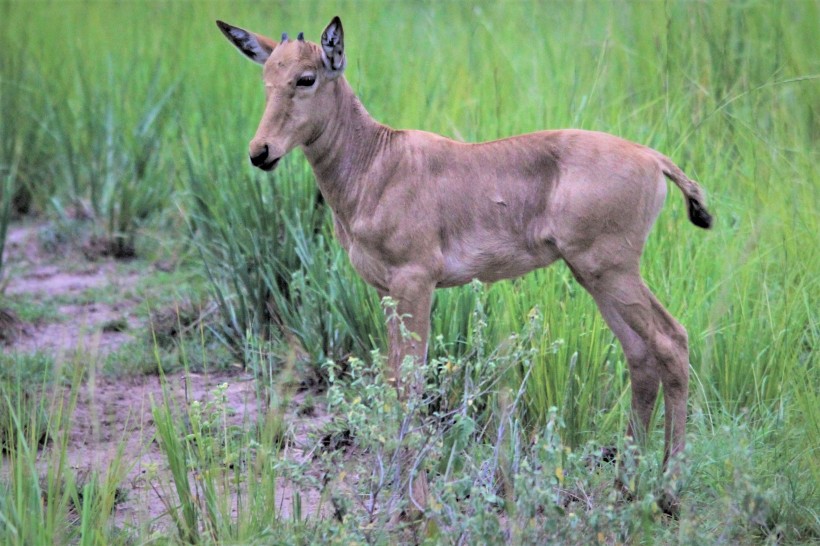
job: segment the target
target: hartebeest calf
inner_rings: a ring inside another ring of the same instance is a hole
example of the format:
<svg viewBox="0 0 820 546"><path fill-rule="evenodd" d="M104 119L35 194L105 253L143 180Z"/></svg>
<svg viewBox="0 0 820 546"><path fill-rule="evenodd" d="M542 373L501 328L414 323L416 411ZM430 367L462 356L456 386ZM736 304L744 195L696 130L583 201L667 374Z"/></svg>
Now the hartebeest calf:
<svg viewBox="0 0 820 546"><path fill-rule="evenodd" d="M313 168L322 195L333 211L336 235L357 272L382 295L394 299L398 309L388 317L389 367L399 390L400 367L406 355L425 361L433 289L465 284L474 279L493 281L515 277L562 259L581 285L593 296L606 322L621 342L629 366L632 389L632 412L628 435L642 435L648 425L662 383L665 403L665 462L684 447L689 363L686 331L661 305L640 277L639 262L648 233L660 211L667 192L665 177L676 184L687 200L689 218L697 227L708 228L713 220L704 207L703 190L664 155L652 149L603 133L578 130L545 131L477 144L458 142L429 132L392 129L372 119L343 76L346 62L341 20L336 16L323 32L320 45L305 41L302 34L292 41L284 33L281 42L217 21L220 30L245 56L264 66L266 108L250 147L250 162L268 172L292 149L300 147ZM412 336L403 336L396 316L402 317Z"/></svg>

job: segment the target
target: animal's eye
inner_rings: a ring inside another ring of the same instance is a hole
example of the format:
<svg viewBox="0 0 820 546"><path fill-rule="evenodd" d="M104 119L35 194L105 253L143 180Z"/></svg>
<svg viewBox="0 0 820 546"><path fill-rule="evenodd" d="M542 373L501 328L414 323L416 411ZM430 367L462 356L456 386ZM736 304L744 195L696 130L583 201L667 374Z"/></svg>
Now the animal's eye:
<svg viewBox="0 0 820 546"><path fill-rule="evenodd" d="M297 87L310 87L314 85L316 78L314 75L304 75L299 78L296 83Z"/></svg>

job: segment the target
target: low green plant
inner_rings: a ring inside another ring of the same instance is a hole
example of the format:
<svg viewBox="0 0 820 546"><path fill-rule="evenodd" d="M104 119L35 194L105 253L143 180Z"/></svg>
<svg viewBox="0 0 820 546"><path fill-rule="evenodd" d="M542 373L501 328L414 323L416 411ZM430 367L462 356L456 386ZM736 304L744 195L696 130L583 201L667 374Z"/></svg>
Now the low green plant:
<svg viewBox="0 0 820 546"><path fill-rule="evenodd" d="M54 364L53 360L45 355L36 353L31 355L19 355L13 354L0 356L0 451L7 452L21 441L28 442L35 450L48 440L48 409L43 394L47 388L53 384Z"/></svg>
<svg viewBox="0 0 820 546"><path fill-rule="evenodd" d="M152 407L160 446L171 473L168 483L157 476L151 478L159 489L167 493L162 497L180 542L185 543L246 541L254 537L279 536L291 523L279 513L278 476L275 465L286 436L279 410L273 407L260 413L260 421L253 427L247 421L238 426L229 424L230 411L225 394L228 385L224 383L215 388L205 400L189 400L183 405L176 405L166 391L161 402ZM298 529L300 516L295 514L293 524Z"/></svg>
<svg viewBox="0 0 820 546"><path fill-rule="evenodd" d="M84 367L74 360L59 376L52 368L53 363L50 359L30 360L19 358L15 362L4 361L2 370L17 370L12 377L0 377L0 435L3 439L4 462L9 470L0 481L0 542L11 545L36 544L108 544L112 527L109 519L115 504L122 499L119 484L123 481L122 447L113 459L104 475L73 467L67 456L73 417L85 372ZM56 377L63 377L67 387L67 396L50 396L52 391L61 387L52 380Z"/></svg>
<svg viewBox="0 0 820 546"><path fill-rule="evenodd" d="M435 359L423 369L408 364L404 370L405 378L428 379L424 391L397 401L395 389L385 380L378 354L368 362L353 358L343 366L327 361L328 406L335 418L326 428L310 467L319 468L324 492L337 520L335 534L372 545L410 542L430 544L530 544L537 543L592 544L627 543L711 544L809 542L820 535L816 510L817 484L797 477L809 475L816 466L814 454L792 450L792 442L807 431L795 423L784 429L773 415L755 427L732 422L730 413L713 414L710 418L722 423L713 429L703 413L694 416L691 426L693 440L671 474L661 472L662 435L654 434L640 447L617 437L604 449L598 441L576 444L575 433L562 417L568 409L550 408L546 426L534 429L526 423L525 395L533 376L531 363L517 391L509 388L504 378L513 366L535 353L524 335L510 352L487 350L483 357ZM429 493L422 523L397 518L397 514L408 511L409 478L423 473L429 476ZM681 497L681 519L669 519L658 507L660 497L673 493ZM778 462L780 447L791 456Z"/></svg>
<svg viewBox="0 0 820 546"><path fill-rule="evenodd" d="M550 542L581 543L631 540L638 536L648 536L662 518L656 500L667 486L658 472L658 458L641 456L623 446L620 467L631 479L633 494L641 500L631 503L620 502L613 486L616 464L599 462L601 447L595 443L574 451L563 441L568 429L554 407L546 427L532 436L522 421L527 383L532 379L530 362L517 392L506 387L505 375L534 353L526 334L502 350L485 346L466 357L446 356L432 360L426 367L408 361L403 370L405 381L421 381L425 388L411 393L404 401L397 400L395 389L384 379L381 358L376 355L369 362L352 357L343 368L332 361L326 362L328 407L336 418L329 426L318 464L327 478L324 487L338 521L355 538L371 545L410 541L429 543L508 543L521 544ZM402 524L398 514L412 512L408 499L412 481L422 474L429 475L428 505L424 509L425 525ZM472 339L481 339L486 318L478 305ZM346 476L358 477L351 485Z"/></svg>
<svg viewBox="0 0 820 546"><path fill-rule="evenodd" d="M69 190L67 195L57 194L51 201L62 219L90 217L105 231L104 240L91 240L90 245L97 248L100 254L123 258L133 257L136 251L135 240L136 232L149 216L156 214L167 206L173 187L169 182L173 177L168 175L166 159L160 152L172 118L168 106L178 83L164 84L162 71L158 70L152 75L141 99L123 102L116 91L121 88L138 89L145 75L140 71L121 76L109 63L108 78L104 84L93 82L82 76L77 79L77 96L74 102L64 102L58 89L49 91L44 123L56 156L54 176L62 179ZM77 73L83 75L90 71L80 64Z"/></svg>
<svg viewBox="0 0 820 546"><path fill-rule="evenodd" d="M42 158L45 153L44 131L37 117L41 110L43 95L36 85L38 70L30 63L25 49L13 47L8 32L0 32L0 47L6 53L0 61L0 228L4 218L28 214L42 209L45 202L42 197L57 185L44 172L42 161L34 158Z"/></svg>
<svg viewBox="0 0 820 546"><path fill-rule="evenodd" d="M16 169L13 165L10 167L0 164L0 288L4 283L4 258L5 246L9 225L11 221L12 203L14 192L14 187L13 183L16 173Z"/></svg>
<svg viewBox="0 0 820 546"><path fill-rule="evenodd" d="M19 93L10 92L7 86L18 83L0 79L0 112L2 112L0 120L2 145L0 143L0 296L1 298L5 284L5 273L4 266L6 238L13 211L13 203L18 194L18 169L21 153L21 147L20 136L15 134L5 134L13 125L9 109L14 105L7 103L9 97L17 97ZM4 311L0 306L0 312Z"/></svg>

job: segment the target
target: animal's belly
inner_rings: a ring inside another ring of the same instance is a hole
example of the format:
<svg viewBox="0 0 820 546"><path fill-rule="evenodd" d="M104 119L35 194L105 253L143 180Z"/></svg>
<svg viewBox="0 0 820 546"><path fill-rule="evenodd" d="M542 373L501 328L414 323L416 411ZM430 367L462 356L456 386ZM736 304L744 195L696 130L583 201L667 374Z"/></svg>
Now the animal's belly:
<svg viewBox="0 0 820 546"><path fill-rule="evenodd" d="M503 247L491 247L485 246L469 250L457 249L444 255L444 269L437 286L442 287L463 285L477 279L483 282L492 282L521 276L535 269L546 266L557 260L559 256L556 249L548 247L541 248L536 250L528 250L513 246Z"/></svg>

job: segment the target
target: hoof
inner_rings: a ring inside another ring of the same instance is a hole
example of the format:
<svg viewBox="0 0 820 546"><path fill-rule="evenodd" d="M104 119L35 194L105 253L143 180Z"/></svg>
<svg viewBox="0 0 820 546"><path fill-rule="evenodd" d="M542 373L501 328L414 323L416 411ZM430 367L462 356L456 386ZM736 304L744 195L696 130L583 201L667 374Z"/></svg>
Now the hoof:
<svg viewBox="0 0 820 546"><path fill-rule="evenodd" d="M618 450L616 446L606 446L601 448L600 453L600 461L603 463L611 463L616 461L618 454Z"/></svg>
<svg viewBox="0 0 820 546"><path fill-rule="evenodd" d="M614 482L614 487L617 493L623 501L628 502L632 502L636 499L634 494L627 484L623 482L620 478L616 478Z"/></svg>
<svg viewBox="0 0 820 546"><path fill-rule="evenodd" d="M605 446L597 451L585 456L584 461L589 468L596 468L602 466L605 464L610 464L616 462L618 455L618 448L615 446Z"/></svg>
<svg viewBox="0 0 820 546"><path fill-rule="evenodd" d="M676 495L672 495L667 493L663 493L658 500L657 503L662 512L666 515L674 519L678 519L680 515L680 498Z"/></svg>

